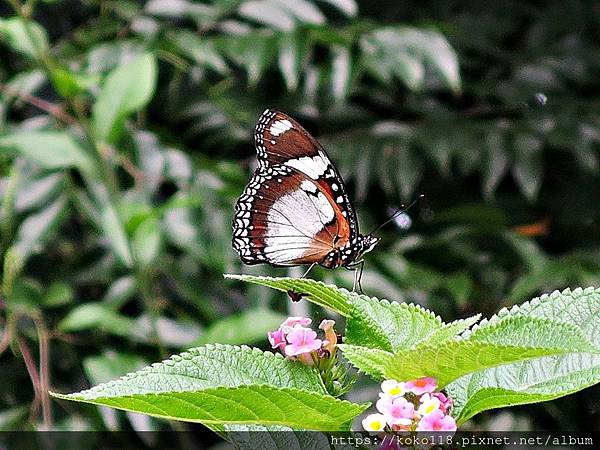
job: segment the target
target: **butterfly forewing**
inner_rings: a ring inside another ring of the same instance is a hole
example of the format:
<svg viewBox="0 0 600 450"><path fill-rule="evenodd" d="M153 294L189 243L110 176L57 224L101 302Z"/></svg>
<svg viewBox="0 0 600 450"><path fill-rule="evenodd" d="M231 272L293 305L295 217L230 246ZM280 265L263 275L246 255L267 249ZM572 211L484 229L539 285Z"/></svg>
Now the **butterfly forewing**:
<svg viewBox="0 0 600 450"><path fill-rule="evenodd" d="M316 140L294 120L281 112L266 110L259 119L254 133L259 163L257 170L238 201L233 224L233 245L245 263L252 264L268 262L277 265L291 265L320 263L331 250L345 246L358 232L355 214L346 194L342 179L326 153Z"/></svg>

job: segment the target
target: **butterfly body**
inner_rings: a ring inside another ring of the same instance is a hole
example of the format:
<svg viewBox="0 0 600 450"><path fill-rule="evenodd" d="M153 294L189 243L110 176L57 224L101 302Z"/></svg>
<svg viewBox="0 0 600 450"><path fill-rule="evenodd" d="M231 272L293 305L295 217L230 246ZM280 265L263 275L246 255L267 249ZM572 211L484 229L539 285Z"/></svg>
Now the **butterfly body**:
<svg viewBox="0 0 600 450"><path fill-rule="evenodd" d="M307 264L317 264L330 269L340 267L353 268L362 263L362 256L376 245L380 238L359 233L355 211L346 193L342 178L323 148L304 128L286 114L268 109L260 117L255 130L255 142L259 166L237 202L233 225L233 246L245 264L267 263L277 266L293 266Z"/></svg>

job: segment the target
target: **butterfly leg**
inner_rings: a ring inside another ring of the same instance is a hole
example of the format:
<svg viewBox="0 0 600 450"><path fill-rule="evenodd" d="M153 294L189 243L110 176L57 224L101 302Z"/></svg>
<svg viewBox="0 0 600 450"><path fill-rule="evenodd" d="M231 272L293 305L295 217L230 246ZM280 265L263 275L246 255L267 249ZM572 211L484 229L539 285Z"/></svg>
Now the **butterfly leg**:
<svg viewBox="0 0 600 450"><path fill-rule="evenodd" d="M355 267L354 272L353 292L356 292L356 288L358 285L358 293L361 294L363 293L361 282L362 275L364 264L364 260L361 260L352 265L351 267Z"/></svg>
<svg viewBox="0 0 600 450"><path fill-rule="evenodd" d="M301 279L305 278L312 269L317 263L312 263L302 276Z"/></svg>

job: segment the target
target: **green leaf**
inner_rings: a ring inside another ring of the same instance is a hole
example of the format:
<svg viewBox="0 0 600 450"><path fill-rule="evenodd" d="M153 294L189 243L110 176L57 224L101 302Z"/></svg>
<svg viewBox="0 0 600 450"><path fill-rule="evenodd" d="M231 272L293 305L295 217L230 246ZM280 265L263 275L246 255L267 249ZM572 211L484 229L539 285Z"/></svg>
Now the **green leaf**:
<svg viewBox="0 0 600 450"><path fill-rule="evenodd" d="M460 424L482 411L514 405L542 402L569 395L600 382L600 355L588 353L577 353L568 355L547 357L497 367L481 371L462 377L446 386L446 390L454 400L453 414Z"/></svg>
<svg viewBox="0 0 600 450"><path fill-rule="evenodd" d="M226 274L224 278L235 279L269 287L283 292L292 291L305 294L304 298L318 305L331 309L341 315L346 317L350 316L353 310L353 306L349 298L349 292L344 289L340 289L332 285L327 285L321 282L309 279L279 278L245 275Z"/></svg>
<svg viewBox="0 0 600 450"><path fill-rule="evenodd" d="M153 217L149 217L137 226L133 237L132 246L132 252L136 262L142 267L145 267L151 265L159 255L162 243L162 239L160 227L158 220Z"/></svg>
<svg viewBox="0 0 600 450"><path fill-rule="evenodd" d="M25 55L35 59L42 57L47 51L49 46L46 32L43 27L36 22L19 17L14 17L7 19L0 19L0 36L4 40L15 50Z"/></svg>
<svg viewBox="0 0 600 450"><path fill-rule="evenodd" d="M157 76L157 65L154 56L150 54L143 54L128 62L119 66L110 72L103 84L100 92L92 110L92 122L97 139L115 145L121 134L126 116L143 108L152 98L155 88Z"/></svg>
<svg viewBox="0 0 600 450"><path fill-rule="evenodd" d="M22 212L40 208L46 205L56 197L58 193L64 189L64 174L60 173L53 173L42 176L20 181L19 188L15 193L14 205L15 211Z"/></svg>
<svg viewBox="0 0 600 450"><path fill-rule="evenodd" d="M434 376L442 386L464 375L487 368L534 358L578 352L587 352L600 351L590 344L589 340L575 327L569 324L533 318L524 317L503 322L497 325L479 328L466 339L447 341L440 345L424 344L413 349L396 352L381 370L387 378L407 380L425 376Z"/></svg>
<svg viewBox="0 0 600 450"><path fill-rule="evenodd" d="M489 319L490 325L511 317L528 317L558 321L578 328L595 346L600 347L600 334L596 332L600 327L600 288L590 288L584 289L578 288L573 290L567 289L561 292L557 291L537 297L528 302L506 309L500 310L498 314ZM488 321L482 321L483 325Z"/></svg>
<svg viewBox="0 0 600 450"><path fill-rule="evenodd" d="M67 98L72 97L78 94L86 91L99 82L100 78L98 74L89 74L77 73L61 68L53 68L50 73L52 82L55 88L60 95Z"/></svg>
<svg viewBox="0 0 600 450"><path fill-rule="evenodd" d="M238 450L253 450L257 449L266 450L286 450L290 449L299 450L307 450L328 449L332 448L330 444L330 436L326 433L299 431L286 427L272 425L268 426L254 425L226 425L227 438ZM335 449L342 450L338 445Z"/></svg>
<svg viewBox="0 0 600 450"><path fill-rule="evenodd" d="M57 230L60 225L66 216L66 210L67 202L65 197L61 196L42 210L27 217L19 227L13 248L21 264L24 264L31 255L38 254L44 250L46 244Z"/></svg>
<svg viewBox="0 0 600 450"><path fill-rule="evenodd" d="M75 293L71 286L61 281L56 281L50 285L43 295L42 301L45 306L50 307L56 307L65 305L72 302L74 298Z"/></svg>
<svg viewBox="0 0 600 450"><path fill-rule="evenodd" d="M525 337L532 340L531 344L541 347L545 345L575 345L577 340L586 339L590 344L580 352L547 356L486 369L469 374L450 383L446 388L454 400L454 414L461 423L483 410L519 404L539 402L564 396L600 382L600 336L597 332L600 327L600 289L580 289L555 291L510 309L504 309L490 319L484 321L471 333L483 341L505 342L509 340L526 344ZM546 324L546 332L533 325L537 322ZM523 326L517 321L532 321Z"/></svg>
<svg viewBox="0 0 600 450"><path fill-rule="evenodd" d="M87 377L92 383L97 384L107 382L114 378L126 373L141 369L148 363L138 355L125 353L118 353L111 351L107 351L102 355L86 357L83 361L83 366Z"/></svg>
<svg viewBox="0 0 600 450"><path fill-rule="evenodd" d="M159 363L154 364L134 373L121 378L72 395L89 398L170 392L199 391L204 389L220 387L238 387L244 385L262 385L267 384L277 387L303 389L315 393L326 394L324 387L315 370L303 364L291 361L278 354L251 348L217 344L194 348Z"/></svg>
<svg viewBox="0 0 600 450"><path fill-rule="evenodd" d="M353 17L357 15L358 11L358 6L354 0L320 0L332 5L349 17Z"/></svg>
<svg viewBox="0 0 600 450"><path fill-rule="evenodd" d="M443 83L457 93L461 91L461 84L458 66L458 59L454 51L443 35L433 30L424 30L412 27L404 26L400 27L388 27L377 30L362 38L361 47L367 69L375 76L385 83L391 83L395 77L400 78L410 90L417 90L422 86L425 75L424 64L428 65Z"/></svg>
<svg viewBox="0 0 600 450"><path fill-rule="evenodd" d="M331 87L334 99L337 100L344 100L349 94L351 85L352 67L352 61L350 49L347 47L338 45L331 48L332 54Z"/></svg>
<svg viewBox="0 0 600 450"><path fill-rule="evenodd" d="M514 137L515 160L512 172L516 182L520 189L527 199L531 201L535 199L541 186L543 174L542 147L542 143L540 139L530 135L520 134Z"/></svg>
<svg viewBox="0 0 600 450"><path fill-rule="evenodd" d="M293 33L283 33L278 40L278 67L284 79L288 91L294 91L297 89L304 64L310 49L307 34L298 31Z"/></svg>
<svg viewBox="0 0 600 450"><path fill-rule="evenodd" d="M382 83L389 84L393 83L395 78L400 78L409 89L416 90L420 88L423 82L425 73L422 62L415 56L407 53L406 49L399 47L400 42L394 31L384 30L362 38L360 43L363 54L363 61L368 71L375 77L379 79Z"/></svg>
<svg viewBox="0 0 600 450"><path fill-rule="evenodd" d="M117 256L125 266L130 267L133 265L133 258L127 237L126 235L124 226L115 208L112 204L106 204L102 213L102 225L105 236L107 237L113 250Z"/></svg>
<svg viewBox="0 0 600 450"><path fill-rule="evenodd" d="M80 394L63 395L52 393L54 397L106 406L168 419L180 420L210 424L246 424L279 425L302 429L333 431L348 429L350 421L365 410L370 404L355 404L329 396L292 388L278 388L266 385L251 385L232 388L225 387L211 388L193 392L175 391L147 394L124 395L110 390L106 396L98 396L88 391Z"/></svg>
<svg viewBox="0 0 600 450"><path fill-rule="evenodd" d="M235 344L252 344L265 341L267 336L268 331L276 330L279 326L287 317L268 309L251 309L238 314L229 316L213 323L204 333L195 345L200 345L210 343Z"/></svg>
<svg viewBox="0 0 600 450"><path fill-rule="evenodd" d="M87 303L78 306L70 311L59 323L59 329L65 332L76 332L90 330L98 330L118 336L128 336L134 328L135 324L134 320L117 313L104 304L98 303Z"/></svg>
<svg viewBox="0 0 600 450"><path fill-rule="evenodd" d="M320 377L313 368L284 358L280 355L249 348L223 345L209 345L196 348L118 379L75 394L52 394L58 398L86 402L165 418L215 424L245 424L282 425L297 428L323 430L338 430L348 426L349 421L367 408L368 404L359 405L336 399L326 394Z"/></svg>
<svg viewBox="0 0 600 450"><path fill-rule="evenodd" d="M284 292L291 291L304 294L304 298L313 303L333 310L347 318L346 343L369 346L389 351L416 347L420 342L438 343L453 338L478 320L478 316L445 325L438 316L417 305L393 302L372 298L309 279L257 277L248 275L226 275L227 278L236 279L270 287Z"/></svg>
<svg viewBox="0 0 600 450"><path fill-rule="evenodd" d="M254 33L241 36L237 36L221 40L220 44L225 53L237 64L245 69L248 79L249 86L255 86L261 78L262 74L271 63L274 57L276 42L272 36Z"/></svg>
<svg viewBox="0 0 600 450"><path fill-rule="evenodd" d="M429 341L428 337L442 329L444 324L439 317L421 307L411 304L391 302L354 294L349 294L354 309L347 321L346 343L353 344L390 351L396 351L401 349L410 348L425 340Z"/></svg>
<svg viewBox="0 0 600 450"><path fill-rule="evenodd" d="M226 63L217 50L214 42L207 39L201 39L194 33L181 30L180 31L167 33L168 39L176 46L179 51L193 59L196 63L202 67L207 67L221 74L227 74L229 69Z"/></svg>
<svg viewBox="0 0 600 450"><path fill-rule="evenodd" d="M293 30L295 26L295 22L288 10L281 5L272 0L253 0L241 2L238 12L242 17L270 26L275 29L289 32Z"/></svg>
<svg viewBox="0 0 600 450"><path fill-rule="evenodd" d="M504 136L497 132L491 132L485 139L483 147L484 155L483 167L482 188L483 194L488 200L491 199L496 189L504 177L509 167L509 157L506 150L506 146Z"/></svg>
<svg viewBox="0 0 600 450"><path fill-rule="evenodd" d="M307 0L266 0L275 5L280 5L286 10L302 24L308 24L321 25L325 23L325 17L315 4Z"/></svg>
<svg viewBox="0 0 600 450"><path fill-rule="evenodd" d="M0 137L0 153L10 151L15 151L46 169L62 169L72 167L77 167L89 174L93 174L95 164L85 149L67 132L49 131L20 131Z"/></svg>
<svg viewBox="0 0 600 450"><path fill-rule="evenodd" d="M289 32L293 30L297 23L321 25L325 22L325 18L321 11L313 4L306 0L254 0L242 2L238 11L241 16L269 26L275 29Z"/></svg>
<svg viewBox="0 0 600 450"><path fill-rule="evenodd" d="M19 429L19 427L22 423L22 419L25 418L30 410L30 406L24 405L22 406L17 406L4 409L0 413L0 432L14 432Z"/></svg>
<svg viewBox="0 0 600 450"><path fill-rule="evenodd" d="M376 379L383 379L385 375L385 368L393 358L395 354L376 348L372 348L348 344L340 344L339 347L343 352L345 357L358 369Z"/></svg>

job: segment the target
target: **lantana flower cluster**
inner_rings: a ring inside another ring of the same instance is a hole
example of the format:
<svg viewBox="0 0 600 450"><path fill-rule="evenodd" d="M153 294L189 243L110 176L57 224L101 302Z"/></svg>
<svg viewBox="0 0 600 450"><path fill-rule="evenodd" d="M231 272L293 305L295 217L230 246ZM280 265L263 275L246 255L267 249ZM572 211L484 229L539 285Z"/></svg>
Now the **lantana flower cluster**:
<svg viewBox="0 0 600 450"><path fill-rule="evenodd" d="M453 401L443 393L436 390L437 386L437 379L430 377L424 377L412 381L402 382L393 379L382 381L380 397L376 404L376 408L380 412L368 416L362 421L363 429L372 432L380 432L443 431L452 432L457 430L456 422L453 417L448 414Z"/></svg>
<svg viewBox="0 0 600 450"><path fill-rule="evenodd" d="M337 338L334 328L335 321L325 319L320 323L319 328L324 331L324 339L317 338L317 332L308 327L311 322L311 318L297 317L288 317L280 326L277 330L268 333L268 339L273 349L278 349L287 357L291 359L297 359L309 365L313 365L317 359L324 358L329 358L334 355Z"/></svg>

